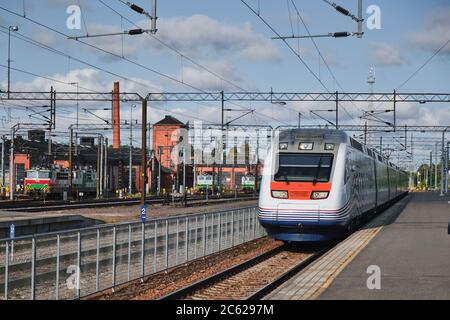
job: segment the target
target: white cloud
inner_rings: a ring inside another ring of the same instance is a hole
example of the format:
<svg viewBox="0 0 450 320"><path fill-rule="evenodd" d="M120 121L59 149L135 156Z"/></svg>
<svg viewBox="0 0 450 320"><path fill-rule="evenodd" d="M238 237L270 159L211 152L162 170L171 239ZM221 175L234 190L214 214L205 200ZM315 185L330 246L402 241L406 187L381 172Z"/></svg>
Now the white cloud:
<svg viewBox="0 0 450 320"><path fill-rule="evenodd" d="M238 74L236 70L231 63L223 61L225 62L218 62L202 63L209 70L213 70L217 74L227 81L222 80L204 69L192 66L184 66L179 77L185 82L204 90L216 91L221 90L236 90L235 85L241 87L248 87L243 80Z"/></svg>
<svg viewBox="0 0 450 320"><path fill-rule="evenodd" d="M23 92L48 92L51 85L56 92L76 92L78 86L68 84L79 82L79 92L87 92L87 89L99 92L110 92L113 88L113 81L118 80L108 76L106 77L100 71L90 68L73 70L65 74L59 74L45 75L50 79L39 78L35 78L30 81L17 81L12 84L12 88L19 88ZM57 103L57 129L65 129L73 122L76 115L75 102L60 100ZM91 119L87 122L93 122L99 123L99 120L82 111L82 108L92 109L95 114L103 118L110 118L110 112L102 109L110 107L110 102L79 101L80 118L87 119ZM136 83L130 82L120 81L122 92L137 92L143 95L147 94L151 88L156 88L155 90L161 91L162 90L148 80L137 78L130 78L148 87L146 88ZM35 101L30 103L29 101L15 101L14 104L23 106L21 113L14 110L14 117L19 117L25 121L31 121L28 117L30 112L26 111L25 106L40 105L49 102ZM128 108L125 106L121 117L129 118ZM0 81L0 87L6 88L6 81ZM86 121L83 120L80 122L85 123ZM58 81L48 80L53 79ZM70 117L73 119L66 119Z"/></svg>
<svg viewBox="0 0 450 320"><path fill-rule="evenodd" d="M166 19L161 19L157 36L165 42L184 52L188 55L193 55L197 57L212 56L221 56L226 55L253 61L275 61L280 59L280 53L277 47L272 44L268 39L254 31L250 23L246 23L241 26L234 26L223 23L204 15L194 15L189 17L178 17Z"/></svg>
<svg viewBox="0 0 450 320"><path fill-rule="evenodd" d="M407 103L401 103L397 109L398 121L399 125L414 125L437 126L447 126L450 122L450 115L449 108L448 104L426 104L426 105Z"/></svg>
<svg viewBox="0 0 450 320"><path fill-rule="evenodd" d="M370 52L369 57L370 62L377 65L392 66L398 66L406 64L407 62L402 56L401 52L398 48L385 43L372 43L369 48Z"/></svg>
<svg viewBox="0 0 450 320"><path fill-rule="evenodd" d="M241 26L233 26L213 19L204 15L194 15L189 17L178 17L159 20L157 37L172 47L195 60L221 59L242 59L254 62L274 62L282 58L278 48L272 42L262 35L255 32L249 22ZM159 52L175 54L158 42L153 40L148 35L140 35L136 36L124 36L122 42L122 36L96 37L80 40L102 48L119 56L136 57L137 53L144 51L148 53L155 49ZM89 24L88 29L90 35L112 33L124 31L118 25L96 24ZM82 50L87 50L94 52L115 61L116 59L107 53L102 54L94 48L89 48L81 45ZM71 36L84 35L85 31L71 32ZM148 25L148 21L141 21L137 24L143 26ZM56 40L42 38L52 43ZM137 27L132 26L125 29L132 29Z"/></svg>
<svg viewBox="0 0 450 320"><path fill-rule="evenodd" d="M411 45L418 48L430 51L435 51L441 47L446 41L450 39L450 7L444 7L439 9L434 10L427 16L424 30L419 32L412 33L409 38ZM450 55L450 45L447 45L441 52L447 55Z"/></svg>

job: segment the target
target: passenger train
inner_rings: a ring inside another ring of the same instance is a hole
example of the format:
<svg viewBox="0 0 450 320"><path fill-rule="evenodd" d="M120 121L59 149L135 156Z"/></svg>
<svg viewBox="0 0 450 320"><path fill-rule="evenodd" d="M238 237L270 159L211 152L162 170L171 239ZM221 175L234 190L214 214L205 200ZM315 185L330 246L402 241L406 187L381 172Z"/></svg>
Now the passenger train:
<svg viewBox="0 0 450 320"><path fill-rule="evenodd" d="M264 164L259 201L259 221L271 237L287 242L294 241L322 241L337 238L354 229L369 216L380 211L407 193L408 189L408 173L401 170L379 154L352 138L343 131L328 129L294 129L281 131L272 144Z"/></svg>

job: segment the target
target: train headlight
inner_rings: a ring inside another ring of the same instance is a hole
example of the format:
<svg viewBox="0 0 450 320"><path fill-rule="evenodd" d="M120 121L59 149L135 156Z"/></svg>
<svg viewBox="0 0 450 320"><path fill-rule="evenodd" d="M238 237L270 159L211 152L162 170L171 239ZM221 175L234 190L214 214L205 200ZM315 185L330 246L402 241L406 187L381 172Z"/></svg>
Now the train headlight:
<svg viewBox="0 0 450 320"><path fill-rule="evenodd" d="M328 191L313 191L311 194L311 199L326 199L328 197L329 193Z"/></svg>
<svg viewBox="0 0 450 320"><path fill-rule="evenodd" d="M287 150L288 148L288 143L279 143L279 149L282 150Z"/></svg>
<svg viewBox="0 0 450 320"><path fill-rule="evenodd" d="M272 190L272 197L274 198L287 199L288 197L288 192L286 191Z"/></svg>
<svg viewBox="0 0 450 320"><path fill-rule="evenodd" d="M334 143L325 143L325 150L330 151L334 150L335 146Z"/></svg>
<svg viewBox="0 0 450 320"><path fill-rule="evenodd" d="M299 150L313 150L314 143L309 143L309 142L307 143L303 142L299 144Z"/></svg>

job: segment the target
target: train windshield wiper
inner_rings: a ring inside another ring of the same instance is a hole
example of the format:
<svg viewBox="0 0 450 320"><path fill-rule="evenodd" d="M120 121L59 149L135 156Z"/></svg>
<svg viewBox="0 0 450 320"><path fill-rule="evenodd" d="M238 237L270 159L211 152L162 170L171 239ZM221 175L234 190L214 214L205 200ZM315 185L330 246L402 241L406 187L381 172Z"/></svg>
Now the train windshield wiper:
<svg viewBox="0 0 450 320"><path fill-rule="evenodd" d="M317 179L320 172L321 167L322 165L322 161L323 157L321 155L319 161L318 166L314 175L312 183L315 184L317 183Z"/></svg>

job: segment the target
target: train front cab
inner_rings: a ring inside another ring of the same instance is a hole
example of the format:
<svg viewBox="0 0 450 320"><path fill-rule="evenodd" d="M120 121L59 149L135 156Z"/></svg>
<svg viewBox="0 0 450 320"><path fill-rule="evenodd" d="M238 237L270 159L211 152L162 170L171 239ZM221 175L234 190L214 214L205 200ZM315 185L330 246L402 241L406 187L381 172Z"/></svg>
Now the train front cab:
<svg viewBox="0 0 450 320"><path fill-rule="evenodd" d="M260 222L270 236L276 239L286 241L322 241L340 237L348 228L351 206L344 183L346 172L345 164L347 134L333 130L329 130L324 134L311 131L294 130L280 133L278 144L269 151L264 168L259 205L259 216Z"/></svg>

